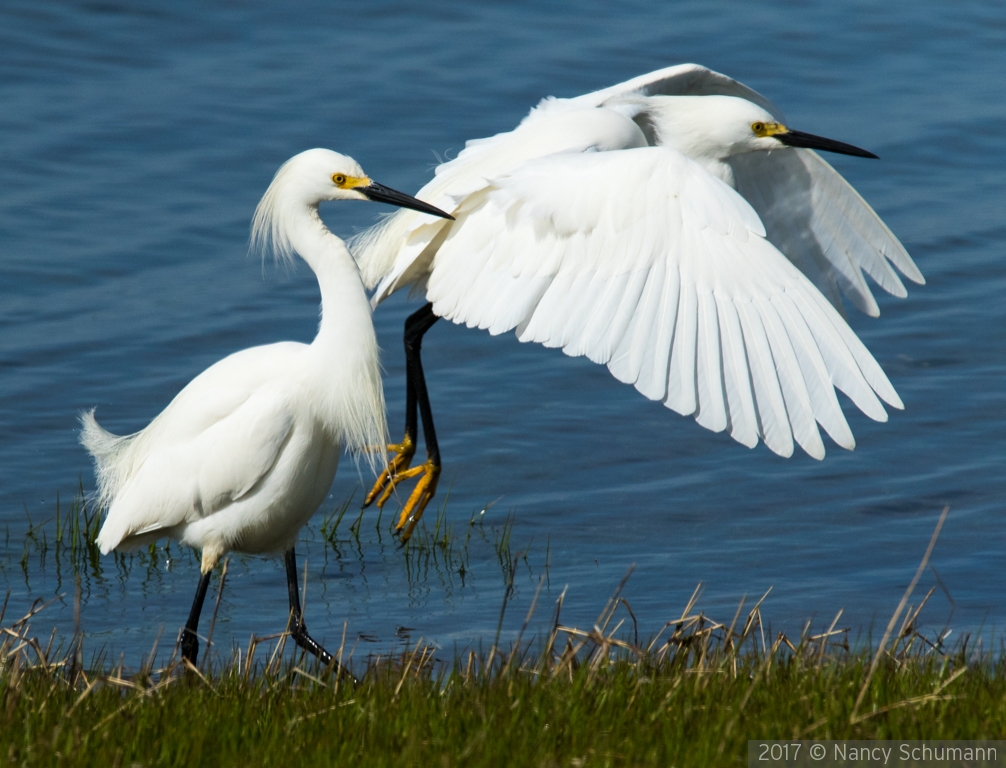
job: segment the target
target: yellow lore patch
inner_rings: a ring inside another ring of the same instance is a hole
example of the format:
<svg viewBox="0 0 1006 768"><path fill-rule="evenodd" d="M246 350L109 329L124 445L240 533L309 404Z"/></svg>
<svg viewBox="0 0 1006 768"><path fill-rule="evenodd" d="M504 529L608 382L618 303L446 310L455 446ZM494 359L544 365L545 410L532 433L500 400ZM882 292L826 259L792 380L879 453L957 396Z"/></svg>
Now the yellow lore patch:
<svg viewBox="0 0 1006 768"><path fill-rule="evenodd" d="M339 188L346 189L352 189L360 187L366 187L372 184L371 179L367 177L361 177L349 176L342 174L333 174L332 180Z"/></svg>
<svg viewBox="0 0 1006 768"><path fill-rule="evenodd" d="M788 133L790 130L780 123L772 123L756 122L751 125L752 131L759 137L768 137Z"/></svg>

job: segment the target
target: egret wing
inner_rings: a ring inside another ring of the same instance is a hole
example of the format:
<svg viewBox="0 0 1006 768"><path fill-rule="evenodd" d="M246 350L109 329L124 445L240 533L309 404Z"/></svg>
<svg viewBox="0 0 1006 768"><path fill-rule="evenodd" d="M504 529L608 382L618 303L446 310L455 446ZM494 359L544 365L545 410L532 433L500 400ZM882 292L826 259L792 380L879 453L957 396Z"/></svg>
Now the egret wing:
<svg viewBox="0 0 1006 768"><path fill-rule="evenodd" d="M453 160L438 167L436 176L416 194L418 198L453 213L465 198L484 188L489 179L511 171L532 159L559 152L603 151L646 146L646 138L630 114L620 111L592 107L575 112L561 111L537 121L523 123L514 130L490 138L473 142ZM361 267L361 272L368 287L377 285L373 300L375 305L400 287L420 283L425 278L432 255L453 224L446 220L406 209L402 209L350 241L350 246Z"/></svg>
<svg viewBox="0 0 1006 768"><path fill-rule="evenodd" d="M638 76L618 84L576 97L563 99L545 98L525 120L533 119L536 113L557 109L581 109L611 104L626 96L643 96L722 95L743 98L759 105L771 113L780 121L784 121L781 111L770 101L756 91L729 77L697 64L688 63L668 67Z"/></svg>
<svg viewBox="0 0 1006 768"><path fill-rule="evenodd" d="M847 181L815 152L804 148L769 153L755 152L737 155L730 159L738 192L746 198L765 223L768 239L808 276L836 308L840 308L843 294L860 310L871 316L879 316L879 308L866 280L867 274L887 292L901 298L908 294L894 267L915 283L924 284L924 277L898 239Z"/></svg>
<svg viewBox="0 0 1006 768"><path fill-rule="evenodd" d="M622 149L646 145L645 112L637 101L623 103L628 96L715 94L737 96L751 100L782 119L780 111L757 92L724 75L695 64L682 64L658 70L611 87L572 98L547 97L534 107L515 129L483 138L469 140L457 157L436 167L435 176L415 196L452 213L460 201L484 186L485 180L513 170L529 160L557 152ZM373 300L375 305L403 286L421 284L437 247L451 225L448 221L403 208L350 240L350 249L359 264L366 287L375 289Z"/></svg>
<svg viewBox="0 0 1006 768"><path fill-rule="evenodd" d="M293 431L295 419L286 399L277 388L266 387L253 394L229 414L189 439L160 444L149 453L138 470L123 487L112 504L98 538L103 554L122 544L129 546L129 538L142 536L206 517L253 492L276 464Z"/></svg>
<svg viewBox="0 0 1006 768"><path fill-rule="evenodd" d="M924 278L904 247L868 204L837 171L812 150L800 149L768 153L754 152L735 155L730 161L738 190L755 209L764 222L769 240L812 280L840 312L843 294L860 310L872 316L879 316L879 308L863 273L874 279L885 291L902 298L908 293L892 265L916 284L924 284ZM695 64L682 64L651 72L601 90L570 99L545 99L527 119L557 110L573 110L602 106L615 109L622 100L633 106L630 114L645 127L646 113L637 97L661 95L725 95L743 98L757 104L785 123L781 110L756 91L724 75Z"/></svg>
<svg viewBox="0 0 1006 768"><path fill-rule="evenodd" d="M515 329L520 340L538 342L606 365L619 380L714 431L728 430L737 441L753 447L760 438L777 454L791 455L794 441L818 459L825 455L817 423L845 448L855 443L834 391L841 388L871 419L887 419L879 398L898 408L902 403L877 363L815 286L768 241L758 215L740 195L680 153L661 147L625 151L559 154L533 161L466 198L456 212L457 220L432 260L426 293L437 315L496 334Z"/></svg>

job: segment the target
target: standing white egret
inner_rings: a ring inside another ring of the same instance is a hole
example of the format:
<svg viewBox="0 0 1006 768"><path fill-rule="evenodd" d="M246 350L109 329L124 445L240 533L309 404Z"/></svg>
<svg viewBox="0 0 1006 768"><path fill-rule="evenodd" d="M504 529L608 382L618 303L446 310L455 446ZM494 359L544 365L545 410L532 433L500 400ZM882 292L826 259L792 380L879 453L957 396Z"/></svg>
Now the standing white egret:
<svg viewBox="0 0 1006 768"><path fill-rule="evenodd" d="M386 441L385 406L371 311L356 263L342 241L330 232L319 217L318 203L330 200L373 200L447 217L441 210L371 181L353 159L325 149L311 149L292 158L280 168L256 210L252 228L252 247L272 248L278 258L289 260L298 253L314 271L320 287L323 314L313 343L284 342L246 349L228 356L193 379L144 430L128 436L115 436L98 426L92 411L83 415L81 441L94 458L101 504L109 509L97 539L101 552L140 547L166 536L201 550L201 578L181 640L182 657L194 663L198 654L197 625L212 570L225 552L285 553L291 613L290 632L296 643L330 665L333 657L307 633L298 596L294 545L299 531L324 500L333 481L342 448L369 452Z"/></svg>
<svg viewBox="0 0 1006 768"><path fill-rule="evenodd" d="M407 397L405 438L364 503L384 504L398 482L420 476L396 524L407 539L435 490L441 465L420 359L421 336L441 317L498 334L514 329L520 341L535 341L606 365L616 378L713 431L728 430L734 439L751 448L761 439L775 454L791 456L795 442L818 460L825 454L817 423L844 449L855 444L834 389L841 389L869 418L887 420L881 400L898 409L904 407L883 371L840 315L842 295L872 317L880 313L863 273L900 298L907 293L893 266L915 283L925 282L908 253L870 207L813 149L865 157L877 156L847 144L789 129L776 106L746 86L698 65L687 64L660 70L603 90L570 99L545 99L512 131L469 142L457 158L438 167L435 178L416 195L454 214L452 222L401 210L356 238L353 247L375 305L403 286L425 289L427 304L406 320ZM428 457L423 465L409 469L417 441L416 407L421 413Z"/></svg>

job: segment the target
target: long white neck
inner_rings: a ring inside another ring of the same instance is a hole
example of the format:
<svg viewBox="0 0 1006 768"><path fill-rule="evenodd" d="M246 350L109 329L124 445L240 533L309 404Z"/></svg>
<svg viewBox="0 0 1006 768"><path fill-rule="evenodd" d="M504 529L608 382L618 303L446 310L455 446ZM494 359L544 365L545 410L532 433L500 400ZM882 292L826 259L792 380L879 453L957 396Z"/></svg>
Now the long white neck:
<svg viewBox="0 0 1006 768"><path fill-rule="evenodd" d="M373 327L370 307L356 263L343 241L331 233L321 220L316 206L291 206L292 210L287 210L285 223L291 246L309 265L318 279L322 302L322 315L318 333L313 345L328 352L351 353L354 349L369 352L369 346L376 350L376 337Z"/></svg>
<svg viewBox="0 0 1006 768"><path fill-rule="evenodd" d="M315 364L312 368L317 381L319 407L331 416L337 439L350 448L359 450L380 448L387 443L384 396L380 373L378 346L369 304L356 263L343 241L331 233L320 219L317 206L289 205L282 213L282 226L292 247L310 266L318 279L321 295L321 319L317 335L310 346L310 355ZM385 454L371 452L368 457L372 459Z"/></svg>

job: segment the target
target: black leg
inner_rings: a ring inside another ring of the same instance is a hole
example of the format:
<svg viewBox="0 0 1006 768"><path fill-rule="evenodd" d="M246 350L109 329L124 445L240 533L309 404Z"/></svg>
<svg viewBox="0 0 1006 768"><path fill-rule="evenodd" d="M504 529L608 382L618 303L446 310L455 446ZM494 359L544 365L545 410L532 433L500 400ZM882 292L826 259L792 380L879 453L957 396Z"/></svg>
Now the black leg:
<svg viewBox="0 0 1006 768"><path fill-rule="evenodd" d="M432 303L428 303L407 318L404 330L404 343L406 359L407 378L406 434L412 436L414 443L416 438L416 415L417 405L421 416L428 460L440 467L440 454L421 359L421 349L423 336L440 318L433 313Z"/></svg>
<svg viewBox="0 0 1006 768"><path fill-rule="evenodd" d="M182 632L181 645L182 658L187 660L194 665L196 664L199 646L197 635L198 623L210 580L211 572L207 572L201 576L187 622Z"/></svg>
<svg viewBox="0 0 1006 768"><path fill-rule="evenodd" d="M290 609L290 618L289 629L290 635L300 647L316 656L326 666L333 666L337 672L347 674L330 653L309 635L303 617L298 589L298 579L295 550L291 548L285 554L285 560L287 575Z"/></svg>
<svg viewBox="0 0 1006 768"><path fill-rule="evenodd" d="M403 336L405 349L406 367L406 395L404 444L414 446L418 444L417 415L417 398L412 359L412 348L409 335L410 322L415 318L415 314L408 316L405 324ZM418 340L421 346L421 335Z"/></svg>
<svg viewBox="0 0 1006 768"><path fill-rule="evenodd" d="M403 506L394 530L401 534L403 543L408 540L429 502L435 494L441 467L440 454L421 359L422 336L440 319L433 312L432 304L428 303L407 318L403 333L406 361L406 418L405 435L401 444L389 446L394 455L364 500L364 508L375 501L380 508L389 500L397 485L406 480L419 477L418 482ZM419 417L421 417L428 460L418 467L409 468L416 449Z"/></svg>

